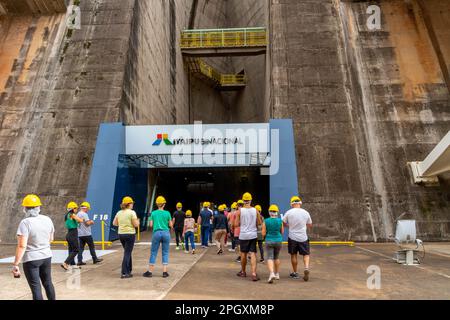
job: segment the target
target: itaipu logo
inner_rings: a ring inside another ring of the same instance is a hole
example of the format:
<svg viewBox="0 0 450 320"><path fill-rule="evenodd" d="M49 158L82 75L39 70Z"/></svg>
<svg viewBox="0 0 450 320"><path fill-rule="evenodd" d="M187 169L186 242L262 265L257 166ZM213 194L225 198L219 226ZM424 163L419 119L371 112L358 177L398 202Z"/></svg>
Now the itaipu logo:
<svg viewBox="0 0 450 320"><path fill-rule="evenodd" d="M178 145L185 145L202 144L200 145L217 144L222 145L233 144L237 145L239 144L243 144L241 137L227 138L178 138L171 141L168 134L157 134L157 138L153 144L153 146L160 146L164 140L165 145L169 146Z"/></svg>
<svg viewBox="0 0 450 320"><path fill-rule="evenodd" d="M157 134L157 138L153 144L153 146L159 146L163 140L165 144L170 146L174 144L169 140L169 138L168 134Z"/></svg>

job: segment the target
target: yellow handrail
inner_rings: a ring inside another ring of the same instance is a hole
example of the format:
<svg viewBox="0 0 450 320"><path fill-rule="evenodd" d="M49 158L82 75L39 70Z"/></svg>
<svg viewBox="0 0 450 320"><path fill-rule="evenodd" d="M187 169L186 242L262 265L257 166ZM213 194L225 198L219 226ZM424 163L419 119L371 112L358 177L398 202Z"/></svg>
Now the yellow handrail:
<svg viewBox="0 0 450 320"><path fill-rule="evenodd" d="M105 223L102 219L101 224L102 240L102 250L105 250L105 231L104 229Z"/></svg>
<svg viewBox="0 0 450 320"><path fill-rule="evenodd" d="M191 71L194 73L199 73L215 81L217 85L222 86L245 85L247 82L247 77L243 74L222 74L209 65L201 59L195 59L191 65Z"/></svg>
<svg viewBox="0 0 450 320"><path fill-rule="evenodd" d="M55 240L50 243L56 245L61 245L68 246L68 245L67 241L63 240ZM103 243L107 246L112 246L112 242L110 241L103 241L105 242L99 241L94 241L94 244L97 245L102 245Z"/></svg>
<svg viewBox="0 0 450 320"><path fill-rule="evenodd" d="M186 30L181 33L181 48L184 49L207 48L219 48L242 47L259 47L268 45L268 39L267 30L264 28L246 28L242 29L223 29L201 30Z"/></svg>
<svg viewBox="0 0 450 320"><path fill-rule="evenodd" d="M105 245L112 246L112 242L110 241L105 241L105 222L103 221L101 221L101 234L102 240L100 241L94 241L95 246L96 245L100 245L102 246L102 250L105 250ZM52 241L51 244L59 245L63 245L68 246L68 245L67 241L61 240L54 240L56 241Z"/></svg>

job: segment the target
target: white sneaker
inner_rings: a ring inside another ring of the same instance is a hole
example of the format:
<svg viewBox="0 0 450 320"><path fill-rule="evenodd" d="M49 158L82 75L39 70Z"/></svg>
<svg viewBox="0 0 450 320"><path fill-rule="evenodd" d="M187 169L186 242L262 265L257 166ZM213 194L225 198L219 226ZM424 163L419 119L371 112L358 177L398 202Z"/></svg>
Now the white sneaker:
<svg viewBox="0 0 450 320"><path fill-rule="evenodd" d="M273 283L273 280L277 278L276 277L275 274L271 273L268 280L268 283Z"/></svg>
<svg viewBox="0 0 450 320"><path fill-rule="evenodd" d="M280 280L280 276L279 273L277 273L274 275L275 279L276 280Z"/></svg>
<svg viewBox="0 0 450 320"><path fill-rule="evenodd" d="M228 249L229 252L235 252L235 249L229 248L231 249Z"/></svg>
<svg viewBox="0 0 450 320"><path fill-rule="evenodd" d="M185 250L184 253L189 253L189 251Z"/></svg>
<svg viewBox="0 0 450 320"><path fill-rule="evenodd" d="M180 247L178 246L177 245L176 250L180 250Z"/></svg>

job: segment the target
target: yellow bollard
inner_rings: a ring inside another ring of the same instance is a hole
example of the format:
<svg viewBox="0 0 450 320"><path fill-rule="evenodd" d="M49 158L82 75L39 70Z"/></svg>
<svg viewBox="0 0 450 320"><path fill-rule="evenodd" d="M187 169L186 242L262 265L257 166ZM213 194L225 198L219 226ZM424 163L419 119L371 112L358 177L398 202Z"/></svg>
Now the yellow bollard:
<svg viewBox="0 0 450 320"><path fill-rule="evenodd" d="M105 250L105 231L104 229L105 223L102 219L101 228L102 226L102 243L101 241L102 246L102 250Z"/></svg>

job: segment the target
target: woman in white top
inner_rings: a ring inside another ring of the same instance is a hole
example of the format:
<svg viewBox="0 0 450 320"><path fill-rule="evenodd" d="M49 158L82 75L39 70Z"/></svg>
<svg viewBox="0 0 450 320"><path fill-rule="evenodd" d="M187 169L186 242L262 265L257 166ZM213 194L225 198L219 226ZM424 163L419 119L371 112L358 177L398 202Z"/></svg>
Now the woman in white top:
<svg viewBox="0 0 450 320"><path fill-rule="evenodd" d="M46 293L48 300L55 300L55 290L52 283L51 272L51 264L52 254L50 244L54 236L54 226L50 218L40 214L41 201L37 195L27 195L23 200L22 205L24 208L25 217L20 223L17 232L18 243L12 272L15 278L20 278L21 275L19 267L20 262L23 261L23 267L24 273L33 295L33 300L43 300L41 285L41 281Z"/></svg>

